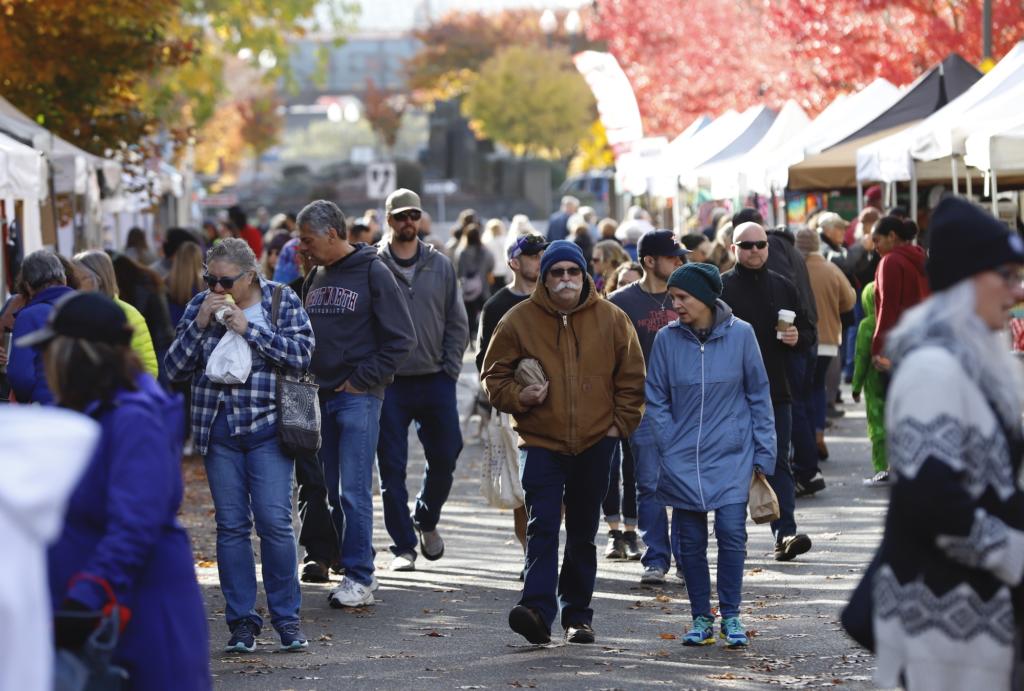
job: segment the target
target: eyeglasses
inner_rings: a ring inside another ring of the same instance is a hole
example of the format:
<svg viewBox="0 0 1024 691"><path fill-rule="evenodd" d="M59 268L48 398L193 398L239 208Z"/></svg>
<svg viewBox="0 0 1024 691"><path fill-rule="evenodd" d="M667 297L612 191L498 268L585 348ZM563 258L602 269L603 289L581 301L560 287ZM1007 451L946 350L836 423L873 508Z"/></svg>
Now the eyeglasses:
<svg viewBox="0 0 1024 691"><path fill-rule="evenodd" d="M396 221L403 222L407 220L418 221L422 215L422 211L413 209L414 210L408 210L392 214L392 216Z"/></svg>
<svg viewBox="0 0 1024 691"><path fill-rule="evenodd" d="M578 277L582 274L582 270L578 267L574 266L573 267L563 268L553 268L548 271L553 277L559 278L567 276L574 277Z"/></svg>
<svg viewBox="0 0 1024 691"><path fill-rule="evenodd" d="M1003 266L992 270L1010 287L1014 288L1024 285L1024 274L1018 266Z"/></svg>
<svg viewBox="0 0 1024 691"><path fill-rule="evenodd" d="M235 282L242 278L248 272L243 272L233 277L219 277L208 274L203 275L204 280L211 289L215 288L218 283L226 290L230 290L233 286Z"/></svg>
<svg viewBox="0 0 1024 691"><path fill-rule="evenodd" d="M766 248L768 244L766 240L760 241L745 241L737 242L736 244L740 249L747 250L758 249L758 250Z"/></svg>

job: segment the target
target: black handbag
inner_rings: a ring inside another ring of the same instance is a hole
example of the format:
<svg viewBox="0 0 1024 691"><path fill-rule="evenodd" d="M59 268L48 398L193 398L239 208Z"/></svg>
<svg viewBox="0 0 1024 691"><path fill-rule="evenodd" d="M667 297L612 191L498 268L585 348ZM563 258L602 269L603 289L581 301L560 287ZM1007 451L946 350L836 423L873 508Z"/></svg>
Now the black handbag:
<svg viewBox="0 0 1024 691"><path fill-rule="evenodd" d="M297 378L290 378L283 368L276 367L276 400L278 436L280 445L285 454L293 458L312 455L319 450L321 443L321 418L318 395L319 388L309 371L304 372ZM283 286L277 285L273 293L271 319L276 328L279 312Z"/></svg>
<svg viewBox="0 0 1024 691"><path fill-rule="evenodd" d="M59 617L98 620L99 624L86 640L80 649L74 651L63 648L56 650L54 661L54 691L120 691L129 688L129 675L127 671L111 662L119 641L122 622L121 610L112 589L105 580L78 575L72 581L84 578L98 582L106 590L109 600L108 605L101 612L56 610L54 614Z"/></svg>

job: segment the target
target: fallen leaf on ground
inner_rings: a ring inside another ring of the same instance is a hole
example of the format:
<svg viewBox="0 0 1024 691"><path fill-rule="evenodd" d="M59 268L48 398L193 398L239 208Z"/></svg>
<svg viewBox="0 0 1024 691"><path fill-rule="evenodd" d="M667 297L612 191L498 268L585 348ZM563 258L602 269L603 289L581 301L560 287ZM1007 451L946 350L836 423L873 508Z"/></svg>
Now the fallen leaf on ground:
<svg viewBox="0 0 1024 691"><path fill-rule="evenodd" d="M435 630L431 630L431 631L423 635L430 637L447 637L447 635L439 632Z"/></svg>
<svg viewBox="0 0 1024 691"><path fill-rule="evenodd" d="M670 633L660 633L659 638L663 640L677 640L677 635Z"/></svg>

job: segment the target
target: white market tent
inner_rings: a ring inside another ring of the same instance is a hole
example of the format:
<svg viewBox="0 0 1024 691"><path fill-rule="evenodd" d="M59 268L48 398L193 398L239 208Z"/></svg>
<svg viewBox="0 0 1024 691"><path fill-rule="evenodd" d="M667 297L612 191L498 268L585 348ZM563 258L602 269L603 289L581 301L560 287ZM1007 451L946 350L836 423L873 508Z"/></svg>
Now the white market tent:
<svg viewBox="0 0 1024 691"><path fill-rule="evenodd" d="M641 174L644 179L644 188L654 194L661 196L673 196L677 185L677 178L671 168L671 162L680 156L686 145L697 135L705 130L714 121L706 115L700 115L687 128L664 147L655 161L643 161L644 169L640 172L634 172L635 158L627 154L618 158L616 162L616 184L621 189L638 188L637 184L629 184L627 180L625 185L619 183L619 170L624 162L628 178Z"/></svg>
<svg viewBox="0 0 1024 691"><path fill-rule="evenodd" d="M767 162L762 189L758 191L756 179L748 175L749 189L767 194L773 190L780 191L787 187L789 180L789 168L803 161L806 156L817 154L843 140L860 129L886 111L900 98L903 92L887 80L879 78L860 91L852 94L839 96L814 119L800 134L765 156Z"/></svg>
<svg viewBox="0 0 1024 691"><path fill-rule="evenodd" d="M1017 44L997 65L963 93L913 127L865 146L857 152L857 179L863 182L940 181L955 178L952 156L957 153L953 135L953 128L960 123L972 123L983 126L987 119L1006 113L1005 105L994 111L988 104L994 101L1007 104L1016 103L1018 109L1024 95L1024 41Z"/></svg>
<svg viewBox="0 0 1024 691"><path fill-rule="evenodd" d="M745 152L724 158L716 157L696 170L697 179L709 181L711 196L717 199L742 197L748 192L765 193L764 181L771 154L798 136L808 125L810 121L803 109L794 101L790 100L785 103L767 131Z"/></svg>
<svg viewBox="0 0 1024 691"><path fill-rule="evenodd" d="M5 207L8 213L13 212L13 205L15 200L24 202L21 228L23 247L26 253L42 248L41 220L39 210L39 202L47 197L48 185L48 171L45 158L40 152L0 133L0 199L5 200ZM4 270L6 266L4 259L5 246L0 246L0 298L6 298Z"/></svg>
<svg viewBox="0 0 1024 691"><path fill-rule="evenodd" d="M778 113L762 105L749 108L734 118L727 119L728 113L713 122L692 138L679 157L669 160L669 166L678 177L679 183L684 188L697 189L699 182L696 173L699 167L715 160L723 160L748 151L769 130Z"/></svg>
<svg viewBox="0 0 1024 691"><path fill-rule="evenodd" d="M966 164L985 171L989 175L993 213L997 213L997 203L998 181L1001 174L1004 179L1011 178L1018 184L1024 180L1024 121L1022 123L1008 129L992 129L975 133L967 137L964 144L965 152L964 159Z"/></svg>

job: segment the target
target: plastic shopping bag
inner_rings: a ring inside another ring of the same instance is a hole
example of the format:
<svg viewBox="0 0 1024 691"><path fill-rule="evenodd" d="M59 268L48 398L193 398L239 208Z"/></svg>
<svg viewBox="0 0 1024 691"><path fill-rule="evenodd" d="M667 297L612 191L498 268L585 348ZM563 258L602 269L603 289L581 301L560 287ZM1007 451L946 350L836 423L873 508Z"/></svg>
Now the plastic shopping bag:
<svg viewBox="0 0 1024 691"><path fill-rule="evenodd" d="M519 475L519 452L516 442L516 436L511 426L508 416L494 409L485 429L481 491L488 503L495 508L508 509L518 508L524 505L525 499Z"/></svg>
<svg viewBox="0 0 1024 691"><path fill-rule="evenodd" d="M749 494L748 506L752 520L758 525L780 519L780 509L777 497L764 475L755 471L752 477Z"/></svg>
<svg viewBox="0 0 1024 691"><path fill-rule="evenodd" d="M207 363L206 376L213 382L223 384L241 384L246 382L249 377L252 366L252 357L249 344L241 335L234 331L228 330L215 347Z"/></svg>

